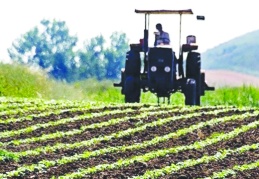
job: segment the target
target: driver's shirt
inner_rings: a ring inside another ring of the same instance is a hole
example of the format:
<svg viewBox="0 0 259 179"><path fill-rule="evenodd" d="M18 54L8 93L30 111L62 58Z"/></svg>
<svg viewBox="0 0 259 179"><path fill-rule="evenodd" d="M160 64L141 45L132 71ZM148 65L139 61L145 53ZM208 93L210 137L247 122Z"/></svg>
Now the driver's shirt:
<svg viewBox="0 0 259 179"><path fill-rule="evenodd" d="M170 45L170 38L168 33L166 32L162 32L161 34L157 35L156 34L155 46L160 45Z"/></svg>

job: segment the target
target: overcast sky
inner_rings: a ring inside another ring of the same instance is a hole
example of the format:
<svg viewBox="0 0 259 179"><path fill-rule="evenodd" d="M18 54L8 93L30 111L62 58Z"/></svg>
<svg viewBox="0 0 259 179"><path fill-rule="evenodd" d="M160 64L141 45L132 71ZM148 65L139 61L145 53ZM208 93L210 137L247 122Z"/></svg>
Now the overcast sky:
<svg viewBox="0 0 259 179"><path fill-rule="evenodd" d="M0 0L0 60L9 59L7 50L11 45L13 41L39 24L42 19L53 19L65 21L70 31L70 35L77 35L79 38L79 44L86 40L101 34L108 38L114 31L125 32L131 43L136 43L139 39L143 37L144 21L144 15L135 13L134 9L165 9L169 10L184 9L192 9L195 15L205 15L205 21L196 21L193 15L183 16L182 23L182 43L187 35L196 35L197 41L200 51L203 52L220 44L247 33L259 29L258 24L259 12L257 4L257 0L179 0L96 0L92 1L82 0ZM162 22L165 31L169 32L172 43L174 48L179 48L179 16L165 15L167 16L158 15L160 16L150 16L150 28L152 35L155 30L155 23Z"/></svg>

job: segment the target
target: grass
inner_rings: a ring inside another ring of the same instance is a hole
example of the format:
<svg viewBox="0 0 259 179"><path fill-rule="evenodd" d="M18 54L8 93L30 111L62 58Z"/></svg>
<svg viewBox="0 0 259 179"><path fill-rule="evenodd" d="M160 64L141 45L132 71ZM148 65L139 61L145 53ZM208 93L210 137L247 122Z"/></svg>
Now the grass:
<svg viewBox="0 0 259 179"><path fill-rule="evenodd" d="M45 72L40 70L32 70L28 67L12 64L0 64L0 96L33 98L54 99L77 100L82 100L112 103L124 103L124 97L121 93L121 88L117 87L113 87L113 83L118 81L105 80L100 82L94 79L89 79L72 84L68 84L64 82L58 82L48 78ZM221 87L213 91L206 91L204 96L201 97L201 105L226 105L259 107L259 88L251 86L244 86L238 87ZM157 99L155 95L149 92L141 93L141 103L157 103ZM184 105L184 95L181 93L176 93L171 95L171 104L178 105ZM163 99L160 100L162 103Z"/></svg>
<svg viewBox="0 0 259 179"><path fill-rule="evenodd" d="M124 103L124 95L121 94L121 88L119 87L115 87L114 88L113 83L118 81L105 80L101 82L94 79L90 79L76 83L73 85L85 92L85 95L89 97L90 99L94 101L98 101L120 103ZM157 103L157 99L156 95L151 93L152 92L142 92L140 101L143 103ZM179 105L184 104L184 96L180 93L176 93L171 98L171 103ZM164 99L160 99L161 103Z"/></svg>
<svg viewBox="0 0 259 179"><path fill-rule="evenodd" d="M55 81L52 79L48 78L45 72L38 69L32 69L28 67L15 64L0 64L0 96L17 97L33 98L56 99L60 99L77 100L84 99L84 96L82 90L77 89L73 86L69 85L65 83Z"/></svg>
<svg viewBox="0 0 259 179"><path fill-rule="evenodd" d="M35 97L41 93L48 93L48 89L45 88L48 82L47 82L45 77L41 74L35 71L34 72L29 70L29 68L24 67L14 64L1 64L0 69L0 92L1 96L22 97Z"/></svg>
<svg viewBox="0 0 259 179"><path fill-rule="evenodd" d="M253 86L243 85L244 86L236 87L222 87L212 92L207 92L205 96L203 97L202 102L203 104L214 105L226 105L245 106L250 106L259 107L259 88Z"/></svg>

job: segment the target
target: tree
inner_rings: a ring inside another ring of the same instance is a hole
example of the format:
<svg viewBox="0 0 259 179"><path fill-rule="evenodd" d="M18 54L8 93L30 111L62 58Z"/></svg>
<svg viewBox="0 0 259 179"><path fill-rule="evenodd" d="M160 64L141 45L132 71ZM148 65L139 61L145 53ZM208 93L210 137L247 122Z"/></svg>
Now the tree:
<svg viewBox="0 0 259 179"><path fill-rule="evenodd" d="M111 79L115 79L119 77L121 68L123 67L125 60L124 60L128 47L128 40L125 33L114 32L110 37L110 45L106 47L104 36L100 35L84 42L84 48L75 52L73 50L78 40L76 36L70 36L69 31L64 21L56 21L55 18L52 22L48 20L42 20L39 27L35 27L31 30L23 35L13 43L11 48L8 49L8 53L12 60L23 64L36 65L46 70L50 75L56 79L71 82L88 78L96 78L99 80L106 78Z"/></svg>
<svg viewBox="0 0 259 179"><path fill-rule="evenodd" d="M104 53L105 58L107 59L106 72L106 78L111 79L115 79L119 77L121 69L125 63L126 53L129 49L128 40L125 33L114 32L110 37L110 42L111 40L110 46Z"/></svg>
<svg viewBox="0 0 259 179"><path fill-rule="evenodd" d="M110 37L110 45L105 48L105 44L106 42L103 36L101 35L91 39L90 41L85 41L84 45L84 49L79 51L78 54L80 64L79 71L79 79L93 78L97 78L98 80L107 79L115 79L119 77L121 68L123 67L125 60L126 53L128 50L128 41L125 33L114 32Z"/></svg>
<svg viewBox="0 0 259 179"><path fill-rule="evenodd" d="M72 74L74 73L76 66L75 55L72 49L76 46L77 40L78 40L76 36L70 36L69 31L64 21L56 21L55 18L52 22L48 20L42 20L40 24L42 26L33 28L33 29L21 36L21 38L16 40L8 50L9 55L12 60L20 63L32 65L37 65L44 69L48 71L50 75L57 79L61 80L72 81L73 79Z"/></svg>
<svg viewBox="0 0 259 179"><path fill-rule="evenodd" d="M105 46L105 41L104 37L101 35L90 39L90 41L85 41L84 44L83 50L79 50L78 54L79 60L79 79L94 78L98 78L96 79L101 80L105 78L106 70L106 65L107 61L104 56L104 50L105 52L104 44Z"/></svg>

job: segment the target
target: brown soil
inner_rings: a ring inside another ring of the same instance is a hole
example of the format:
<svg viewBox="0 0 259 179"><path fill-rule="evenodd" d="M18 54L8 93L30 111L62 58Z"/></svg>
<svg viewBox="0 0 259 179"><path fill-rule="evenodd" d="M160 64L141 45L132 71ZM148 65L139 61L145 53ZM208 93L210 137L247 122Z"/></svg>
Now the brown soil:
<svg viewBox="0 0 259 179"><path fill-rule="evenodd" d="M43 160L54 160L59 159L65 156L72 156L76 154L80 154L86 151L92 151L113 146L115 147L120 146L131 145L152 139L158 136L162 136L198 123L207 121L216 118L241 114L246 113L236 109L214 115L203 114L206 111L216 110L217 108L213 109L202 107L195 111L201 114L199 117L185 118L184 115L192 112L179 113L168 110L165 114L157 115L148 115L148 117L136 120L133 119L122 123L97 129L88 130L82 134L33 143L18 145L7 145L4 149L10 151L23 151L49 145L51 146L57 143L71 143L85 141L100 136L104 136L139 126L138 122L142 119L142 125L148 122L151 122L161 118L165 118L183 115L182 119L176 121L172 121L162 126L150 127L145 130L123 137L101 142L94 145L70 149L71 150L59 150L42 154L43 155L21 157L20 161L6 160L0 162L0 173L4 173L15 170L24 165L36 164ZM173 138L155 145L140 149L123 151L115 153L109 153L85 159L78 160L74 162L47 168L40 172L39 170L31 171L26 171L17 178L50 178L54 176L58 177L67 173L77 171L81 168L93 167L102 164L110 164L122 159L129 158L138 155L143 155L148 152L185 145L189 145L197 141L203 140L215 132L226 133L243 125L259 120L259 116L255 117L248 117L243 120L238 120L217 124L213 126L207 126L177 138ZM165 157L158 157L144 163L137 162L131 165L115 170L107 170L90 175L85 176L85 178L126 178L144 174L147 170L151 170L164 167L168 165L186 160L199 158L205 155L213 155L218 151L222 149L232 148L233 149L248 144L259 143L259 129L256 128L226 141L222 141L199 150L188 150L173 154L170 154ZM229 156L221 161L217 161L186 168L172 174L161 177L164 178L193 178L209 176L214 172L219 171L226 168L230 168L237 164L248 163L259 159L259 150L250 150L241 155L235 154ZM0 139L0 142L5 142L17 139L23 139L52 133L58 131L66 131L79 128L83 125L87 125L105 121L115 118L121 118L127 116L135 116L141 113L140 107L135 107L133 112L119 114L107 115L84 120L71 122L72 123L47 128L43 128L30 133L8 138ZM43 123L69 117L73 117L88 112L101 112L105 109L81 112L68 112L56 115L52 115L37 119ZM259 176L257 169L238 172L240 178L251 175ZM14 128L18 129L35 124L35 120L31 123L25 121L21 122L13 123ZM0 126L0 131L5 128ZM116 108L110 108L109 110L115 110Z"/></svg>

